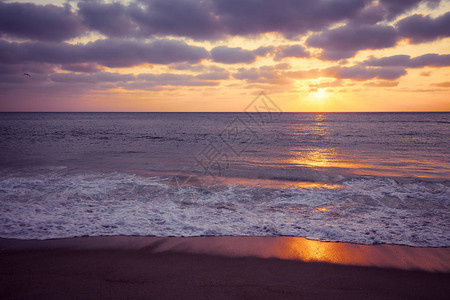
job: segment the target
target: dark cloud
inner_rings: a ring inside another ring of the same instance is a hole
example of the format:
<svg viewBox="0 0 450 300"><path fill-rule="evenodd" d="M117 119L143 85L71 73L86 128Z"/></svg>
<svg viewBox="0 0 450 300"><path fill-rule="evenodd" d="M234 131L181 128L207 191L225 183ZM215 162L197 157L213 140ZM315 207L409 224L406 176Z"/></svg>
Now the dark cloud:
<svg viewBox="0 0 450 300"><path fill-rule="evenodd" d="M254 50L253 49L253 53L258 56L264 56L268 54L273 52L276 48L277 47L271 46L263 46L258 48Z"/></svg>
<svg viewBox="0 0 450 300"><path fill-rule="evenodd" d="M424 54L426 55L419 56L412 59L411 60L408 66L408 67L415 68L419 68L427 66L436 67L441 67L450 66L450 54L441 55L437 54Z"/></svg>
<svg viewBox="0 0 450 300"><path fill-rule="evenodd" d="M224 34L223 25L219 23L219 18L213 13L214 1L182 0L141 0L140 3L145 5L145 9L138 9L135 5L131 10L131 14L133 18L148 34L185 36L197 39L212 39L222 37Z"/></svg>
<svg viewBox="0 0 450 300"><path fill-rule="evenodd" d="M139 35L139 27L130 15L132 11L132 9L117 2L115 3L104 3L93 1L82 1L78 3L78 13L81 17L83 21L90 29L95 30L109 37L126 37Z"/></svg>
<svg viewBox="0 0 450 300"><path fill-rule="evenodd" d="M353 17L370 1L360 0L339 0L335 1L323 0L309 0L299 1L295 0L273 1L237 0L215 0L215 14L219 16L222 23L229 34L236 35L258 34L269 32L280 32L286 36L291 37L308 32L309 30L318 31L338 21Z"/></svg>
<svg viewBox="0 0 450 300"><path fill-rule="evenodd" d="M274 59L276 60L280 60L283 58L289 57L293 57L300 58L309 57L310 55L303 46L299 45L291 45L289 46L283 46L279 48L276 54Z"/></svg>
<svg viewBox="0 0 450 300"><path fill-rule="evenodd" d="M445 13L445 14L434 19L429 16L425 16L418 14L413 15L403 19L398 22L397 26L399 33L402 37L407 38L413 43L419 43L432 41L440 38L449 37L450 35L450 12Z"/></svg>
<svg viewBox="0 0 450 300"><path fill-rule="evenodd" d="M274 1L236 0L139 0L139 5L133 2L127 5L116 3L111 4L84 1L78 4L79 13L84 21L91 29L96 30L110 37L165 35L183 36L201 40L222 38L228 35L251 35L272 32L279 32L288 37L292 37L312 31L320 30L336 22L355 17L371 0L308 0L298 1L294 0Z"/></svg>
<svg viewBox="0 0 450 300"><path fill-rule="evenodd" d="M440 0L379 0L380 5L383 9L386 15L386 18L390 20L397 16L410 10L418 6L419 3L426 3L430 7L435 7L439 4Z"/></svg>
<svg viewBox="0 0 450 300"><path fill-rule="evenodd" d="M84 0L77 3L78 11L73 11L70 6L40 5L29 3L0 3L0 33L16 37L46 41L62 41L79 36L88 28L93 31L97 31L110 38L126 37L149 38L157 36L179 36L202 40L223 39L230 35L255 35L271 32L278 32L289 38L293 38L311 31L319 31L339 22L361 23L374 25L380 21L393 18L414 8L422 2L432 6L438 4L439 0L301 0L266 1L258 0L136 0L125 4L117 2L111 3ZM419 42L448 35L447 17L435 20L417 15L406 18L398 26L404 34ZM334 56L347 56L355 49L333 49ZM430 37L429 30L438 30L434 37Z"/></svg>
<svg viewBox="0 0 450 300"><path fill-rule="evenodd" d="M83 47L85 57L89 61L93 61L105 66L112 67L124 67L142 64L143 63L162 64L166 64L178 62L185 62L196 63L208 57L208 52L203 48L189 45L181 41L163 39L147 43L135 41L111 40L99 40L87 44Z"/></svg>
<svg viewBox="0 0 450 300"><path fill-rule="evenodd" d="M31 3L4 3L0 2L0 33L5 35L22 38L46 41L64 41L78 36L85 32L85 28L76 14L72 12L69 4L63 7L52 5L38 5Z"/></svg>
<svg viewBox="0 0 450 300"><path fill-rule="evenodd" d="M9 63L17 63L28 61L42 62L60 64L89 63L95 63L109 67L127 67L145 63L158 64L166 64L180 62L185 62L196 63L209 56L208 52L203 48L189 45L182 41L170 40L156 40L148 43L136 41L122 40L99 40L83 45L79 44L75 45L64 43L49 43L39 42L17 43L9 43L4 41L0 41L0 62Z"/></svg>
<svg viewBox="0 0 450 300"><path fill-rule="evenodd" d="M75 72L92 73L99 72L102 70L101 69L97 64L93 63L73 63L71 64L66 64L61 66L61 69Z"/></svg>
<svg viewBox="0 0 450 300"><path fill-rule="evenodd" d="M364 65L378 67L382 67L389 66L393 67L414 68L420 68L428 66L435 67L441 67L450 66L450 54L446 54L442 55L431 53L412 58L408 55L397 55L386 57L380 58L376 58L372 57L369 59L363 62Z"/></svg>
<svg viewBox="0 0 450 300"><path fill-rule="evenodd" d="M349 20L351 23L358 24L375 24L382 21L392 21L398 16L412 10L412 9L417 8L420 3L426 3L429 8L434 8L440 4L440 0L382 0L378 1L373 1L364 7L357 16Z"/></svg>
<svg viewBox="0 0 450 300"><path fill-rule="evenodd" d="M23 64L0 64L0 82L15 83L33 83L45 81L47 78L47 74L54 72L54 68L52 65L40 63L25 63ZM24 77L24 73L27 73L31 75L31 77L25 76Z"/></svg>
<svg viewBox="0 0 450 300"><path fill-rule="evenodd" d="M405 69L400 67L385 67L373 68L362 66L356 65L358 66L346 67L332 67L324 70L323 72L324 74L332 77L344 79L365 80L376 78L380 79L393 80L398 78L406 74Z"/></svg>
<svg viewBox="0 0 450 300"><path fill-rule="evenodd" d="M405 67L409 64L410 60L411 60L409 55L396 55L392 56L379 58L372 57L365 61L363 63L368 66L380 67L387 66L401 66Z"/></svg>
<svg viewBox="0 0 450 300"><path fill-rule="evenodd" d="M321 58L332 60L337 60L352 57L357 51L367 49L380 49L395 46L398 39L397 31L392 26L382 25L365 25L357 26L345 25L331 30L327 30L317 34L312 35L306 42L308 46L315 47L324 49Z"/></svg>
<svg viewBox="0 0 450 300"><path fill-rule="evenodd" d="M245 63L250 63L255 62L256 56L252 51L243 49L239 47L235 48L231 48L224 46L219 46L211 49L211 54L213 61L226 64Z"/></svg>
<svg viewBox="0 0 450 300"><path fill-rule="evenodd" d="M39 82L43 82L49 87L53 87L57 89L63 86L73 89L108 89L120 87L127 89L134 89L155 90L163 86L215 86L220 84L216 81L220 79L211 74L209 76L196 76L188 74L138 74L140 75L104 72L91 74L81 73L54 73L44 76L40 76L24 77L21 68L17 65L0 65L0 83L13 84L20 84L23 88L23 84L31 84Z"/></svg>
<svg viewBox="0 0 450 300"><path fill-rule="evenodd" d="M105 82L126 82L130 81L135 80L135 76L131 74L125 74L113 73L103 72L105 73L89 74L85 74L63 73L54 73L50 75L50 79L55 82L66 83L82 83L95 84Z"/></svg>

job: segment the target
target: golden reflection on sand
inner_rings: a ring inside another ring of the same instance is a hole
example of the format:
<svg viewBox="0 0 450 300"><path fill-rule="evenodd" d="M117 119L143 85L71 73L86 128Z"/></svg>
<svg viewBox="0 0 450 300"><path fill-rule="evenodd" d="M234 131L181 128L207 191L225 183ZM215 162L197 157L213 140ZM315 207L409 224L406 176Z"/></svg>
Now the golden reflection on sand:
<svg viewBox="0 0 450 300"><path fill-rule="evenodd" d="M302 237L239 237L235 236L207 237L144 237L114 236L112 237L96 237L43 240L24 240L0 239L0 247L3 251L10 250L43 249L49 248L54 249L75 249L82 250L115 249L148 251L152 253L171 252L176 252L237 257L253 257L298 260L306 262L322 262L346 265L367 266L413 270L413 269L431 271L450 272L450 248L423 248L395 245L365 245L346 243L312 241Z"/></svg>
<svg viewBox="0 0 450 300"><path fill-rule="evenodd" d="M275 258L297 260L308 262L322 262L346 265L369 266L410 270L415 269L431 271L439 271L450 272L450 248L423 248L395 245L380 244L376 245L366 245L347 243L325 242L311 240L301 237L229 237L201 237L164 239L154 251L158 252L173 251L240 257L253 256L267 258Z"/></svg>
<svg viewBox="0 0 450 300"><path fill-rule="evenodd" d="M277 253L278 257L286 259L296 259L309 262L324 262L348 265L370 266L396 268L403 269L419 269L431 271L444 271L448 272L450 269L450 248L421 248L393 245L364 245L344 243L321 242L298 237L286 237L280 240L280 246Z"/></svg>

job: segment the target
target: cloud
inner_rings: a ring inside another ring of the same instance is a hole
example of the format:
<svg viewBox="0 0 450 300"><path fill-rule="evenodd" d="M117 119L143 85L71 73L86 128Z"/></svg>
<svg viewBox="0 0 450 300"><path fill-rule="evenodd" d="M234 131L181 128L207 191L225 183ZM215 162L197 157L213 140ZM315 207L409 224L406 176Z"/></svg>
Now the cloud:
<svg viewBox="0 0 450 300"><path fill-rule="evenodd" d="M288 68L287 64L279 64L272 66L265 66L257 68L252 68L248 69L244 68L240 68L233 76L235 79L244 80L248 82L257 83L280 84L290 83L290 78L284 76L284 70Z"/></svg>
<svg viewBox="0 0 450 300"><path fill-rule="evenodd" d="M0 34L14 37L46 41L64 41L78 36L85 32L86 28L76 14L71 11L71 8L68 4L63 7L52 5L38 5L31 3L4 3L0 2Z"/></svg>
<svg viewBox="0 0 450 300"><path fill-rule="evenodd" d="M365 25L357 26L345 25L335 29L327 30L309 37L306 42L308 46L322 48L323 50L321 57L325 59L336 60L352 57L357 51L367 49L380 49L395 46L398 39L397 33L394 27L385 25Z"/></svg>
<svg viewBox="0 0 450 300"><path fill-rule="evenodd" d="M218 17L213 12L214 1L182 0L142 0L141 3L146 5L143 10L134 9L132 15L135 21L146 30L148 34L185 36L197 39L213 39L223 36L224 31Z"/></svg>
<svg viewBox="0 0 450 300"><path fill-rule="evenodd" d="M299 45L290 45L288 46L283 46L279 48L275 56L274 60L280 60L287 57L293 57L300 58L309 57L310 55L303 46Z"/></svg>
<svg viewBox="0 0 450 300"><path fill-rule="evenodd" d="M224 80L229 78L229 72L225 71L215 71L201 74L194 76L197 78L203 80Z"/></svg>
<svg viewBox="0 0 450 300"><path fill-rule="evenodd" d="M450 82L448 81L446 82L444 82L432 84L432 86L442 87L449 88L450 88Z"/></svg>
<svg viewBox="0 0 450 300"><path fill-rule="evenodd" d="M361 23L374 25L383 20L389 20L418 6L419 3L426 3L431 6L438 4L439 0L382 0L378 1L368 0L288 0L278 1L234 0L137 0L125 3L81 0L77 4L77 10L72 10L69 4L63 6L49 5L40 5L29 3L0 3L0 33L10 36L45 41L64 41L84 34L87 30L96 31L110 38L150 38L166 36L176 36L187 37L199 40L212 40L223 39L231 35L246 36L273 32L277 32L291 39L311 31L317 32L339 22ZM419 32L426 29L444 31L444 36L448 36L447 25L448 17L434 19L417 15L406 18L399 23L402 33L413 37L413 41L432 39L427 32ZM342 55L351 51L336 48L333 52ZM443 36L438 34L434 39Z"/></svg>
<svg viewBox="0 0 450 300"><path fill-rule="evenodd" d="M104 3L93 1L82 1L78 3L78 13L86 26L88 26L91 30L95 30L109 37L126 37L139 35L139 28L137 24L130 15L131 11L130 8L125 6L118 2L112 3Z"/></svg>
<svg viewBox="0 0 450 300"><path fill-rule="evenodd" d="M143 81L147 86L214 86L219 84L215 81L202 80L193 75L187 74L176 74L165 73L161 74L140 74L136 76L138 81Z"/></svg>
<svg viewBox="0 0 450 300"><path fill-rule="evenodd" d="M433 8L439 5L440 0L381 0L379 1L372 1L367 4L354 18L349 19L349 22L356 24L375 24L382 21L392 21L398 16L407 12L419 6L420 3L426 3L428 7Z"/></svg>
<svg viewBox="0 0 450 300"><path fill-rule="evenodd" d="M202 47L191 46L181 41L161 39L146 43L138 41L107 39L88 43L84 45L80 44L74 45L66 43L49 43L41 42L11 43L0 40L0 62L9 63L18 63L28 61L42 62L60 64L89 63L95 63L99 65L110 67L126 67L133 66L145 63L158 64L165 64L183 62L196 63L208 57L209 53Z"/></svg>
<svg viewBox="0 0 450 300"><path fill-rule="evenodd" d="M409 38L412 43L420 43L432 41L440 38L449 37L450 35L450 12L445 13L445 14L434 19L429 16L425 16L417 14L408 17L401 20L397 24L397 26L399 33L402 37Z"/></svg>
<svg viewBox="0 0 450 300"><path fill-rule="evenodd" d="M53 73L54 69L52 65L41 63L25 63L23 64L13 64L15 65L7 64L0 64L0 82L6 83L32 83L41 82L47 80L47 74ZM31 74L31 77L26 76L22 75L25 73Z"/></svg>
<svg viewBox="0 0 450 300"><path fill-rule="evenodd" d="M255 62L256 56L252 51L243 49L239 47L235 48L231 48L224 46L219 46L211 49L211 54L213 61L226 64L245 63L250 63Z"/></svg>
<svg viewBox="0 0 450 300"><path fill-rule="evenodd" d="M273 52L276 48L277 47L271 46L263 46L258 48L254 50L253 49L253 53L258 56L266 56L268 54Z"/></svg>
<svg viewBox="0 0 450 300"><path fill-rule="evenodd" d="M321 0L310 0L298 1L294 0L276 1L232 0L214 0L215 8L214 13L218 15L228 34L237 35L259 34L269 32L278 32L286 36L291 37L305 33L311 30L315 31L320 30L338 21L350 18L357 14L369 1L351 0L341 0L337 1Z"/></svg>
<svg viewBox="0 0 450 300"><path fill-rule="evenodd" d="M412 58L408 55L397 55L386 57L380 58L376 58L372 57L362 63L367 66L380 67L390 66L394 67L415 68L420 68L428 66L433 67L441 67L450 66L450 54L439 55L438 54L431 53Z"/></svg>
<svg viewBox="0 0 450 300"><path fill-rule="evenodd" d="M399 82L395 81L378 81L376 82L369 82L364 84L365 86L372 87L394 87L398 86Z"/></svg>
<svg viewBox="0 0 450 300"><path fill-rule="evenodd" d="M113 73L103 72L105 73L89 74L85 74L63 73L54 73L50 75L50 79L55 82L64 83L82 83L95 84L103 82L125 82L134 80L135 76L131 74L125 74Z"/></svg>
<svg viewBox="0 0 450 300"><path fill-rule="evenodd" d="M379 2L381 7L383 8L387 19L391 20L397 16L410 10L418 6L419 3L426 3L431 8L435 7L439 4L440 0L380 0Z"/></svg>
<svg viewBox="0 0 450 300"><path fill-rule="evenodd" d="M113 4L83 1L78 4L80 16L90 28L110 37L133 36L161 36L170 35L188 37L200 40L211 39L219 39L229 35L252 35L270 32L279 32L288 37L292 37L312 31L320 30L336 22L354 17L371 0L308 0L298 1L294 0L274 1L234 0L141 0L127 5L117 3Z"/></svg>
<svg viewBox="0 0 450 300"><path fill-rule="evenodd" d="M65 64L61 66L61 69L64 70L76 72L91 73L99 72L102 70L101 69L97 64L93 63L72 63L68 64Z"/></svg>
<svg viewBox="0 0 450 300"><path fill-rule="evenodd" d="M156 40L149 43L134 41L112 40L99 40L87 44L83 47L85 57L90 61L95 61L102 65L110 67L123 67L137 65L144 63L161 64L167 64L177 62L185 62L196 63L208 57L208 52L202 47L191 46L182 41L170 40L166 39Z"/></svg>
<svg viewBox="0 0 450 300"><path fill-rule="evenodd" d="M7 65L7 68L3 70L0 64L0 82L25 84L23 83L34 83L38 81L47 81L47 85L53 83L59 85L54 87L66 86L69 89L79 89L80 87L86 89L108 89L121 87L127 89L135 89L154 90L158 87L166 86L214 86L218 85L217 78L205 78L208 76L196 76L188 74L172 74L168 73L158 74L154 74L146 73L137 75L131 74L125 74L105 72L90 74L83 73L79 74L73 73L53 73L47 76L32 76L33 81L23 77L22 73L16 74L12 76L6 73L14 70L16 65Z"/></svg>
<svg viewBox="0 0 450 300"><path fill-rule="evenodd" d="M337 66L328 68L323 71L325 75L337 78L346 79L362 80L366 80L376 78L380 79L393 80L398 78L406 74L405 69L400 67L387 67L371 68L364 66L357 65L350 67L343 67Z"/></svg>

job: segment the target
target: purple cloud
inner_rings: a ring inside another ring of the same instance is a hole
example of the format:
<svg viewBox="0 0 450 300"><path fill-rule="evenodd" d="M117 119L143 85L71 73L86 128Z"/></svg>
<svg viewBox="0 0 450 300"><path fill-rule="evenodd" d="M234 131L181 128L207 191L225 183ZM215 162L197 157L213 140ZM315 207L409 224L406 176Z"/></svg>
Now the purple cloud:
<svg viewBox="0 0 450 300"><path fill-rule="evenodd" d="M337 60L352 57L357 51L367 49L380 49L394 46L398 39L397 31L392 26L380 25L369 25L355 26L345 25L335 29L323 31L322 33L312 35L306 42L308 46L315 47L323 49L322 58L332 60Z"/></svg>
<svg viewBox="0 0 450 300"><path fill-rule="evenodd" d="M84 21L92 30L96 30L110 37L133 36L171 35L188 37L201 40L222 38L228 35L247 35L271 32L279 32L288 37L293 37L311 30L315 31L320 30L336 22L355 17L371 0L309 0L297 1L293 0L275 1L233 0L141 0L137 3L133 2L127 5L116 3L111 4L83 1L78 4L79 13Z"/></svg>
<svg viewBox="0 0 450 300"><path fill-rule="evenodd" d="M103 72L105 73L89 74L85 74L63 73L54 73L50 75L50 79L55 82L64 83L80 83L95 84L105 82L126 82L134 80L135 76L131 74L125 74L113 73Z"/></svg>
<svg viewBox="0 0 450 300"><path fill-rule="evenodd" d="M369 1L351 0L330 1L326 0L310 0L298 1L294 0L274 1L234 0L214 0L215 8L214 12L219 16L228 33L234 35L241 35L256 34L270 32L280 32L286 36L291 37L305 33L310 30L316 31L324 28L329 25L341 20L352 17L358 13Z"/></svg>
<svg viewBox="0 0 450 300"><path fill-rule="evenodd" d="M214 39L223 36L224 32L222 25L217 17L213 12L214 1L182 0L141 0L140 2L145 5L145 9L139 10L135 5L132 10L132 16L137 23L149 34L187 36L196 39Z"/></svg>
<svg viewBox="0 0 450 300"><path fill-rule="evenodd" d="M21 38L46 41L64 41L78 36L85 32L86 28L76 14L71 11L71 8L68 4L63 7L52 5L38 5L31 3L4 3L0 2L0 34Z"/></svg>
<svg viewBox="0 0 450 300"><path fill-rule="evenodd" d="M418 6L418 4L422 2L425 3L430 7L435 7L439 4L440 0L379 0L380 6L385 10L386 18L390 20L401 14L406 12Z"/></svg>
<svg viewBox="0 0 450 300"><path fill-rule="evenodd" d="M310 55L303 46L299 45L291 45L289 46L284 46L279 48L276 54L274 59L276 60L280 60L283 58L289 57L293 57L300 58L309 57Z"/></svg>
<svg viewBox="0 0 450 300"><path fill-rule="evenodd" d="M91 73L100 72L101 70L99 66L97 64L93 63L73 63L69 64L65 64L61 66L61 69L69 71L87 73Z"/></svg>
<svg viewBox="0 0 450 300"><path fill-rule="evenodd" d="M208 57L209 53L203 48L189 45L182 41L168 40L156 40L148 43L136 41L118 40L99 40L83 45L79 44L75 45L64 43L47 43L41 42L11 43L0 40L0 62L7 63L18 63L30 61L60 64L87 63L95 63L109 67L127 67L145 63L160 64L166 64L180 62L185 62L196 63Z"/></svg>
<svg viewBox="0 0 450 300"><path fill-rule="evenodd" d="M101 65L112 67L124 67L142 64L143 63L162 64L166 64L178 62L185 62L196 63L208 57L208 52L203 48L189 45L181 41L162 39L146 43L135 41L113 40L98 40L87 44L83 47L83 55L86 60L96 62Z"/></svg>
<svg viewBox="0 0 450 300"><path fill-rule="evenodd" d="M412 43L419 43L432 41L441 38L450 37L450 12L445 13L445 14L434 19L429 16L425 16L417 14L410 16L399 21L397 25L399 33L402 37L409 38Z"/></svg>
<svg viewBox="0 0 450 300"><path fill-rule="evenodd" d="M213 61L226 64L245 63L250 63L255 62L256 56L252 51L243 49L239 47L235 48L231 48L224 46L219 46L211 49L211 54Z"/></svg>
<svg viewBox="0 0 450 300"><path fill-rule="evenodd" d="M33 83L40 82L47 79L47 74L51 73L55 70L53 65L42 63L24 63L22 64L0 64L0 82L7 83ZM32 77L23 76L24 73L32 74Z"/></svg>
<svg viewBox="0 0 450 300"><path fill-rule="evenodd" d="M441 55L432 53L431 54L427 54L413 58L408 55L397 55L388 57L378 58L373 57L363 62L364 65L378 67L382 67L389 66L393 67L414 68L420 68L428 66L435 67L441 67L450 66L450 54Z"/></svg>
<svg viewBox="0 0 450 300"><path fill-rule="evenodd" d="M83 1L78 3L78 13L81 17L85 25L89 27L90 29L95 30L109 37L126 37L138 35L138 26L130 15L131 9L117 2L108 4L94 1Z"/></svg>
<svg viewBox="0 0 450 300"><path fill-rule="evenodd" d="M241 80L245 80L248 82L259 83L278 84L282 84L290 82L290 79L283 75L283 71L288 68L288 64L279 64L272 66L265 66L257 68L249 68L251 69L240 68L237 73L233 74L233 78Z"/></svg>
<svg viewBox="0 0 450 300"><path fill-rule="evenodd" d="M125 4L117 2L107 3L100 1L81 1L77 4L78 10L74 12L68 4L64 6L46 5L38 5L30 3L0 3L0 33L10 36L45 41L62 41L82 35L88 28L111 38L124 37L132 37L145 38L171 35L203 40L213 40L223 38L229 35L252 35L270 32L278 32L291 39L311 31L320 31L338 22L373 24L386 19L391 19L416 7L422 2L432 6L438 4L439 0L381 0L377 2L370 0L287 0L279 1L245 0L136 0ZM408 17L402 26L403 31L417 33L416 23L420 22L419 17ZM430 25L430 20L421 20L431 28L438 28L441 23L446 27L447 22L435 21L440 24ZM348 55L350 50L333 50L337 56ZM424 38L417 35L415 38Z"/></svg>
<svg viewBox="0 0 450 300"><path fill-rule="evenodd" d="M164 74L140 74L136 76L137 80L144 81L147 85L156 86L214 86L218 84L217 82L205 80L200 79L195 76L188 74L174 74L166 73Z"/></svg>
<svg viewBox="0 0 450 300"><path fill-rule="evenodd" d="M366 80L376 78L380 79L393 80L398 78L406 74L405 69L400 67L388 67L370 68L363 66L356 65L352 67L332 67L324 70L324 74L334 77L338 78L345 79Z"/></svg>

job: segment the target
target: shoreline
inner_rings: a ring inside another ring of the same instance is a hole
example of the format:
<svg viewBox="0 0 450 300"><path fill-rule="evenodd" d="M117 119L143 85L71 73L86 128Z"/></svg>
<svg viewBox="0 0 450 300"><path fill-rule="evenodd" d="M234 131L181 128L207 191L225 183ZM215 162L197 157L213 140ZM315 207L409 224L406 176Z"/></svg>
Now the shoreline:
<svg viewBox="0 0 450 300"><path fill-rule="evenodd" d="M380 244L369 245L343 242L323 242L300 237L274 236L210 236L176 237L130 236L94 236L90 237L79 237L38 240L0 238L0 253L25 251L60 250L91 251L98 250L141 251L148 253L174 253L197 254L238 258L242 257L269 258L307 262L320 262L344 265L400 269L405 270L418 270L432 272L450 273L450 247L414 247L406 245Z"/></svg>
<svg viewBox="0 0 450 300"><path fill-rule="evenodd" d="M334 298L357 299L419 299L423 298L446 299L450 291L450 272L448 268L450 248L417 248L406 246L380 245L363 245L309 241L303 238L273 237L142 237L110 236L106 237L88 237L48 240L24 240L0 239L0 293L3 299L184 299L327 299ZM430 269L430 262L443 264L440 268ZM353 259L353 264L338 259L348 258ZM300 255L310 252L309 261ZM416 267L420 264L426 269L420 270ZM401 265L395 265L394 261L401 261ZM417 262L413 268L411 262Z"/></svg>
<svg viewBox="0 0 450 300"><path fill-rule="evenodd" d="M377 245L372 246L340 243L330 243L311 241L301 238L273 237L195 237L191 238L171 237L137 237L115 236L111 237L88 237L48 240L22 240L0 239L0 293L3 299L76 299L239 299L328 299L332 298L359 299L418 299L422 298L445 299L450 292L450 271L436 270L432 272L414 268L409 270L388 266L376 266L377 262L395 261L410 262L422 257L422 260L448 262L450 248L415 248L407 246ZM298 247L310 247L303 250L318 256L307 261L291 255L302 253L299 249L293 252L284 252L288 244L293 249L292 241ZM354 259L355 265L327 262L326 257L340 259L347 257L339 252L347 249ZM410 255L409 259L402 257L405 253ZM372 266L363 266L364 261ZM435 260L442 254L441 260ZM375 255L371 260L366 258Z"/></svg>

